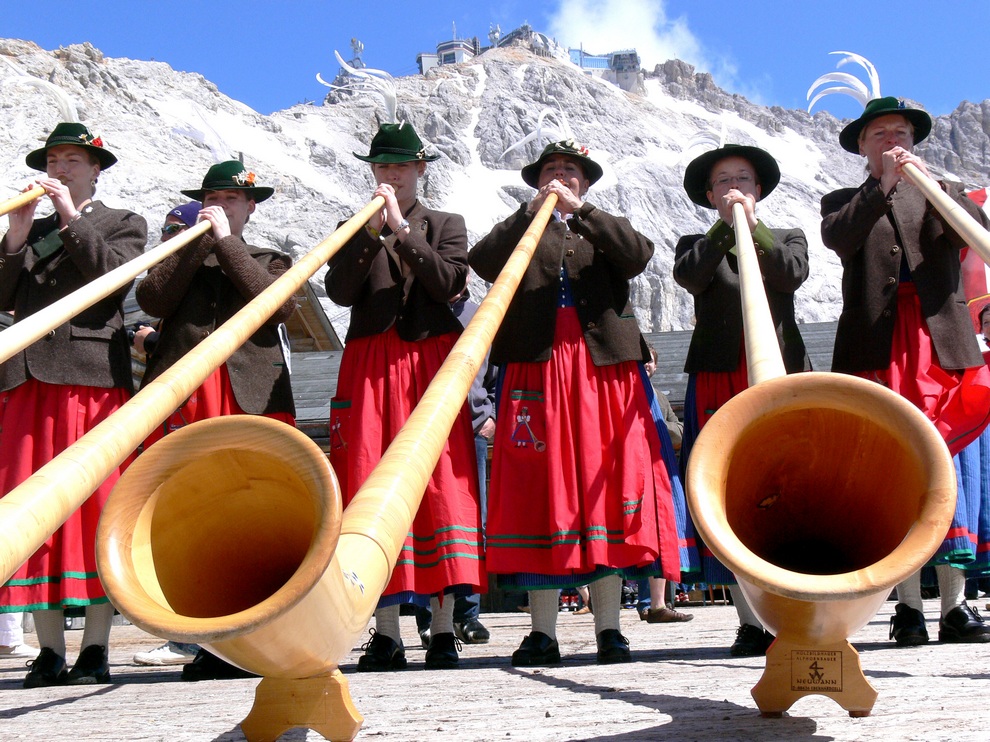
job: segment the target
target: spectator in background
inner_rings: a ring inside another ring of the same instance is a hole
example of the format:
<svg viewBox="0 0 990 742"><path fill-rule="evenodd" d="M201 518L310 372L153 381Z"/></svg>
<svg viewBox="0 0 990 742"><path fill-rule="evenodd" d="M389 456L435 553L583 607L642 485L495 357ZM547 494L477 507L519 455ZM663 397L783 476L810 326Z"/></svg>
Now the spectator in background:
<svg viewBox="0 0 990 742"><path fill-rule="evenodd" d="M692 621L695 615L675 610L667 600L667 580L659 577L652 577L638 581L638 600L636 608L641 620L651 623L667 623ZM654 413L654 418L659 417L665 424L675 451L681 448L684 426L675 414L665 393L661 391L654 394L661 414ZM651 344L649 348L651 360L644 364L647 375L652 378L657 368L657 351Z"/></svg>
<svg viewBox="0 0 990 742"><path fill-rule="evenodd" d="M196 222L202 205L197 200L176 206L167 213L161 232L161 242L165 242L192 227ZM133 346L139 354L150 354L154 352L159 336L158 327L147 324L141 324L135 329L132 341Z"/></svg>

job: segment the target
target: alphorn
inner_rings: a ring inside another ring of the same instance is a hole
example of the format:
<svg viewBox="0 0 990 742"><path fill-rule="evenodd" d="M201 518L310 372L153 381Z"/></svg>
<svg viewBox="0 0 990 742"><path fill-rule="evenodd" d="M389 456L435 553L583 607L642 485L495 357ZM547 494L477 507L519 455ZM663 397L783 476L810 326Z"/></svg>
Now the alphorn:
<svg viewBox="0 0 990 742"><path fill-rule="evenodd" d="M46 192L44 188L40 186L35 186L29 190L8 199L0 203L0 216L4 215L21 207L43 196Z"/></svg>
<svg viewBox="0 0 990 742"><path fill-rule="evenodd" d="M406 422L341 517L337 482L320 448L297 430L264 418L218 418L194 424L166 436L138 458L121 477L105 507L98 532L97 553L101 578L114 605L134 624L158 636L201 644L233 664L263 676L253 708L241 727L249 740L274 739L293 726L307 726L332 739L353 739L364 720L353 706L339 663L363 633L389 578L451 429L551 215L557 196L549 195L511 255L501 273Z"/></svg>
<svg viewBox="0 0 990 742"><path fill-rule="evenodd" d="M95 427L12 491L0 498L0 582L6 581L30 556L140 444L152 430L183 404L185 400L311 276L384 204L384 198L377 197L270 285L267 290L250 302L155 381L137 394L111 416Z"/></svg>
<svg viewBox="0 0 990 742"><path fill-rule="evenodd" d="M909 181L921 190L925 197L939 212L943 217L965 240L969 247L975 251L987 265L990 265L990 233L959 204L946 194L936 181L928 177L912 163L906 163L902 168L903 173Z"/></svg>
<svg viewBox="0 0 990 742"><path fill-rule="evenodd" d="M782 363L757 364L772 353L780 356L756 256L741 204L733 206L750 386L721 407L702 429L687 464L686 494L694 522L707 547L731 570L756 615L776 638L767 653L765 672L751 693L764 716L779 716L799 698L816 693L828 696L854 716L868 716L878 695L866 679L848 638L872 619L894 586L926 564L946 535L954 512L956 479L949 451L931 422L913 404L878 384L845 374L812 372L784 375Z"/></svg>
<svg viewBox="0 0 990 742"><path fill-rule="evenodd" d="M57 301L15 323L0 333L0 364L97 302L109 296L143 272L196 239L210 231L211 223L203 220L184 232L93 280Z"/></svg>

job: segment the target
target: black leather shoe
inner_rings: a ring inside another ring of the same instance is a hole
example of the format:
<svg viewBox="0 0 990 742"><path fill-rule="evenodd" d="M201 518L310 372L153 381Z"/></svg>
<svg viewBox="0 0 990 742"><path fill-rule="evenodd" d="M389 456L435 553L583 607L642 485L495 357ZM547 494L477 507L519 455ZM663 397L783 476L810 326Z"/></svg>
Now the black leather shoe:
<svg viewBox="0 0 990 742"><path fill-rule="evenodd" d="M748 624L743 624L737 630L736 638L730 648L730 655L734 657L747 657L764 656L767 650L774 639L773 635L759 627Z"/></svg>
<svg viewBox="0 0 990 742"><path fill-rule="evenodd" d="M401 644L374 629L370 629L371 639L361 647L366 653L359 658L357 670L361 672L380 672L405 669L407 665L404 649Z"/></svg>
<svg viewBox="0 0 990 742"><path fill-rule="evenodd" d="M89 645L82 650L75 664L69 672L65 681L67 685L88 685L109 683L111 679L106 647L102 645Z"/></svg>
<svg viewBox="0 0 990 742"><path fill-rule="evenodd" d="M469 644L487 644L490 639L490 632L477 618L472 618L460 623L454 623L455 635L463 642Z"/></svg>
<svg viewBox="0 0 990 742"><path fill-rule="evenodd" d="M889 638L894 639L897 646L918 646L928 643L929 638L923 613L902 603L898 603L895 607L895 614L891 616Z"/></svg>
<svg viewBox="0 0 990 742"><path fill-rule="evenodd" d="M459 662L458 653L461 644L455 637L453 633L441 633L432 635L425 659L425 669L452 669L457 667Z"/></svg>
<svg viewBox="0 0 990 742"><path fill-rule="evenodd" d="M23 687L27 689L63 685L67 676L67 669L65 659L49 648L43 647L36 658L25 663L30 670L23 682Z"/></svg>
<svg viewBox="0 0 990 742"><path fill-rule="evenodd" d="M534 631L524 638L519 648L511 655L511 665L523 667L541 666L560 663L559 645L556 640L541 632Z"/></svg>
<svg viewBox="0 0 990 742"><path fill-rule="evenodd" d="M239 679L257 677L256 675L229 663L205 649L200 649L192 662L183 666L181 679L185 681L195 681L229 679Z"/></svg>
<svg viewBox="0 0 990 742"><path fill-rule="evenodd" d="M617 629L605 629L597 635L597 664L613 664L631 662L631 655L628 648L629 642Z"/></svg>
<svg viewBox="0 0 990 742"><path fill-rule="evenodd" d="M977 610L965 603L954 608L940 619L938 637L940 641L950 643L981 643L990 641L990 629Z"/></svg>

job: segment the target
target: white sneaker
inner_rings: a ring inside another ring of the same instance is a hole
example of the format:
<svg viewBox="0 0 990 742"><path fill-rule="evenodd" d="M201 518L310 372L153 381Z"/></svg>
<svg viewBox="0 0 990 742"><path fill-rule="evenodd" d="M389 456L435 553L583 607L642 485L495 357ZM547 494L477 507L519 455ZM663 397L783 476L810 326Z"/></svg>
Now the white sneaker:
<svg viewBox="0 0 990 742"><path fill-rule="evenodd" d="M134 663L140 665L154 666L173 665L179 665L191 662L196 654L182 651L174 646L171 643L167 643L150 651L136 653L133 658Z"/></svg>
<svg viewBox="0 0 990 742"><path fill-rule="evenodd" d="M0 657L35 658L41 651L37 648L21 643L16 645L0 645Z"/></svg>

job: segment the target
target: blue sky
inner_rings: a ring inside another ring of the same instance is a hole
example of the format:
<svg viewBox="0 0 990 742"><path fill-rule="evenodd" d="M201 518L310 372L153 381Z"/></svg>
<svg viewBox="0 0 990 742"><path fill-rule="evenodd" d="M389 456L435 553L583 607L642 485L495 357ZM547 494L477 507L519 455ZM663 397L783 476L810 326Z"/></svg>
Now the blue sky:
<svg viewBox="0 0 990 742"><path fill-rule="evenodd" d="M807 89L818 76L835 70L834 50L854 51L872 60L880 73L882 94L912 97L934 114L949 113L963 100L982 101L990 96L985 69L986 34L990 24L990 3L971 1L944 3L921 0L875 3L864 0L796 0L738 3L687 0L558 0L532 1L396 0L382 4L320 0L250 0L185 2L181 0L106 0L93 4L48 0L40 3L6 2L0 19L0 36L27 39L47 49L88 40L108 56L163 61L180 70L200 73L229 95L266 114L303 101L320 100L326 91L315 79L317 71L330 80L336 73L335 48L348 60L352 36L365 43L364 63L397 75L415 74L417 52L434 50L437 42L451 38L455 23L458 38L480 37L485 43L490 26L497 23L505 33L526 21L565 44L597 53L635 46L647 68L674 56L712 73L719 86L765 105L805 109ZM815 106L841 117L858 116L859 106L843 96L830 96Z"/></svg>

